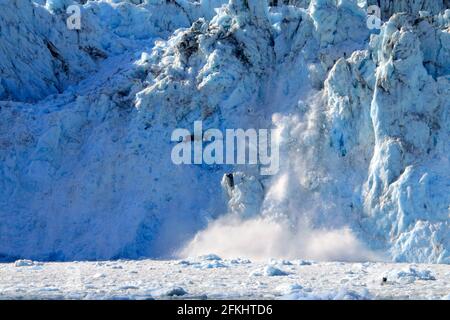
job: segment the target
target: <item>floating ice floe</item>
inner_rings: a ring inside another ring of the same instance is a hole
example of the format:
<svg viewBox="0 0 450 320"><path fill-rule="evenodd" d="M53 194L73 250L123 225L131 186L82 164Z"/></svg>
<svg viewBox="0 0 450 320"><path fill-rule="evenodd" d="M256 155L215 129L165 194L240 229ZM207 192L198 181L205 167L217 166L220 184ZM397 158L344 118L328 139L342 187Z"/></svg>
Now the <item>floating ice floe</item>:
<svg viewBox="0 0 450 320"><path fill-rule="evenodd" d="M428 281L437 279L435 277L430 270L418 270L412 267L409 267L404 269L398 270L391 270L386 276L382 277L385 278L387 283L391 282L406 283L412 283L418 280Z"/></svg>
<svg viewBox="0 0 450 320"><path fill-rule="evenodd" d="M230 262L232 264L250 264L252 263L251 260L243 258L237 258L235 259L231 259Z"/></svg>
<svg viewBox="0 0 450 320"><path fill-rule="evenodd" d="M291 294L300 290L301 290L305 289L300 284L296 283L283 283L275 288L276 291L280 292L280 294L284 295Z"/></svg>
<svg viewBox="0 0 450 320"><path fill-rule="evenodd" d="M35 262L31 260L21 259L23 260L19 260L15 261L14 265L17 267L25 267L36 266L40 266L43 264L39 262Z"/></svg>
<svg viewBox="0 0 450 320"><path fill-rule="evenodd" d="M199 256L199 259L203 260L212 261L217 261L222 260L222 258L215 254L206 254L208 255Z"/></svg>
<svg viewBox="0 0 450 320"><path fill-rule="evenodd" d="M296 260L295 263L296 264L300 266L305 266L314 264L316 262L309 260Z"/></svg>
<svg viewBox="0 0 450 320"><path fill-rule="evenodd" d="M200 256L196 258L191 258L183 260L178 261L177 264L180 265L187 267L189 266L195 268L199 269L203 269L224 268L229 266L218 256L214 254L207 254L209 255Z"/></svg>
<svg viewBox="0 0 450 320"><path fill-rule="evenodd" d="M250 276L285 276L289 275L289 273L275 266L271 265L268 265L264 267L265 268L255 270L250 273Z"/></svg>
<svg viewBox="0 0 450 320"><path fill-rule="evenodd" d="M271 259L270 262L270 264L275 265L286 266L290 266L294 264L291 261L282 259L280 260L275 259Z"/></svg>

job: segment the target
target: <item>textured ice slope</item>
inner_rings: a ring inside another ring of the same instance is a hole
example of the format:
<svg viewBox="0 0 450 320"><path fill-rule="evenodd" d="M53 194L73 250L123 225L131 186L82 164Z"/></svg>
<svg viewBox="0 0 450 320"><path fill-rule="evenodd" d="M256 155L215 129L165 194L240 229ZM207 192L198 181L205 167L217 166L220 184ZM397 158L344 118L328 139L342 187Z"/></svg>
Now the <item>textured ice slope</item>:
<svg viewBox="0 0 450 320"><path fill-rule="evenodd" d="M227 214L240 222L260 219L288 227L282 231L296 235L314 230L350 230L361 243L397 261L450 263L449 94L450 15L443 3L426 14L400 8L388 12L409 11L391 16L380 32L366 28L367 16L361 1L316 0L296 6L267 7L264 1L234 1L214 11L223 2L145 1L139 5L116 1L90 1L83 6L84 28L78 33L65 29L64 16L53 7L2 1L2 21L2 30L9 30L9 40L2 36L2 87L0 117L0 254L2 259L28 258L50 260L133 258L144 256L171 256L214 219ZM172 130L179 127L192 130L193 121L203 119L204 128L281 128L281 170L275 177L261 177L257 166L174 166L170 159ZM233 171L236 184L231 190L222 176ZM42 43L49 38L59 54ZM17 29L21 20L32 32ZM309 241L307 237L292 237L298 241ZM26 64L14 63L16 55ZM294 242L285 246L303 246Z"/></svg>
<svg viewBox="0 0 450 320"><path fill-rule="evenodd" d="M201 7L196 10L193 6L185 9L173 3L166 4L165 1L151 1L138 7L131 1L90 1L81 8L82 31L69 30L65 24L69 15L65 13L68 6L80 2L69 0L36 1L24 0L1 0L0 4L2 9L1 15L2 45L0 64L1 75L0 96L1 100L34 101L44 98L50 94L63 92L69 85L74 84L96 70L104 59L127 51L138 50L142 43L156 37L166 37L176 29L190 25L197 15L207 15L213 9ZM162 9L165 14L158 14Z"/></svg>

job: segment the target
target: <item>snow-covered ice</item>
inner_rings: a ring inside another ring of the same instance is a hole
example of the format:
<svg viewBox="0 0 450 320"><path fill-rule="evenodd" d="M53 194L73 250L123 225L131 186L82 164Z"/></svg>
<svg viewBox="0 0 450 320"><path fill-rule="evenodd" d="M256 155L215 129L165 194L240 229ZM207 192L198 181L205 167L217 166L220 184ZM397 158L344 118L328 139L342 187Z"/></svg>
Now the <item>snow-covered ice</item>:
<svg viewBox="0 0 450 320"><path fill-rule="evenodd" d="M271 272L261 274L257 276L250 275L252 270L274 270L273 261L245 263L235 263L231 260L225 259L221 261L225 267L208 268L197 268L195 264L187 265L178 261L159 261L151 260L87 262L45 263L38 270L28 266L15 266L14 263L0 264L0 299L196 299L390 299L448 299L450 292L450 265L423 264L419 265L386 263L366 263L362 264L334 262L299 265L294 261L289 265L282 266L286 274L277 276ZM199 257L191 260L208 261ZM383 277L387 277L387 281L383 283ZM399 281L407 277L409 281Z"/></svg>
<svg viewBox="0 0 450 320"><path fill-rule="evenodd" d="M1 294L10 297L119 298L145 298L167 296L213 297L240 296L307 298L448 298L448 267L429 263L450 264L450 1L381 1L382 25L380 31L367 28L367 7L376 1L346 0L299 0L269 8L266 0L126 0L82 1L82 30L68 30L65 9L73 0L0 0L0 261L17 263L1 265ZM278 128L281 168L275 176L260 176L259 166L215 165L177 166L171 162L171 132L177 128L190 128L196 120L203 120L204 128ZM169 261L108 261L140 258L178 259ZM366 264L328 263L319 261L373 261ZM414 265L394 265L387 262L426 263ZM31 260L68 262L39 264ZM264 265L254 261L274 259ZM210 280L198 283L199 276ZM77 260L106 262L72 262Z"/></svg>

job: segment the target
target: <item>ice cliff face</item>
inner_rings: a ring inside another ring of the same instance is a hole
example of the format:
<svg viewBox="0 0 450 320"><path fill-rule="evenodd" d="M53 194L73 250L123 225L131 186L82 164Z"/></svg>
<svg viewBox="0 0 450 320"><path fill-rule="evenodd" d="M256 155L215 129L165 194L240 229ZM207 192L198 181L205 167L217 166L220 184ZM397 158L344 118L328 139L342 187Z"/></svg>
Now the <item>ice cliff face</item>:
<svg viewBox="0 0 450 320"><path fill-rule="evenodd" d="M381 34L371 42L372 56L376 62L375 79L375 87L373 92L370 112L374 128L375 140L374 154L370 165L365 197L365 207L379 234L389 235L388 241L395 239L393 251L394 257L400 260L418 259L428 261L448 261L449 232L449 172L448 168L449 142L449 92L448 62L450 52L448 26L429 17L414 20L405 15L394 15L384 27Z"/></svg>
<svg viewBox="0 0 450 320"><path fill-rule="evenodd" d="M368 177L362 192L364 213L362 227L364 234L371 234L373 243L393 244L391 254L397 260L439 261L448 262L449 226L449 190L448 161L449 147L448 100L449 88L447 64L449 51L448 44L448 22L444 22L440 16L415 19L408 15L400 14L392 17L384 26L380 34L372 38L368 50L354 53L350 59L338 61L327 80L328 104L337 109L333 116L340 113L347 118L345 122L364 122L363 128L355 130L343 129L339 122L337 134L341 138L340 149L352 149L364 147L359 154L372 154L368 171ZM364 139L354 140L365 131Z"/></svg>
<svg viewBox="0 0 450 320"><path fill-rule="evenodd" d="M176 29L190 25L197 15L206 15L213 9L201 7L197 9L189 7L184 8L173 3L166 4L165 1L154 1L138 7L131 1L90 2L81 8L82 30L69 30L66 22L69 15L65 11L70 5L78 3L71 0L63 0L42 1L41 5L29 0L1 0L2 10L2 48L0 64L1 71L0 96L1 100L28 101L36 101L49 95L63 92L67 87L76 83L98 69L99 64L110 56L115 56L124 52L136 50L146 42L157 37L167 37ZM157 15L158 10L164 10L165 15Z"/></svg>
<svg viewBox="0 0 450 320"><path fill-rule="evenodd" d="M72 1L47 1L47 5L18 0L1 2L1 54L0 118L0 258L7 260L20 257L51 260L128 258L170 256L208 223L227 213L244 220L260 217L274 221L287 221L294 232L301 233L305 220L312 229L350 227L362 242L397 261L450 262L449 95L450 16L446 2L414 1L382 1L381 8L386 21L380 31L367 29L366 6L372 4L346 0L315 0L268 7L263 0L199 1L90 1L82 6L83 26L79 32L66 29L64 10ZM175 128L191 128L195 120L203 120L204 128L280 128L281 170L273 177L261 177L257 166L176 166L170 161L171 148L170 135ZM233 172L233 183L223 176Z"/></svg>
<svg viewBox="0 0 450 320"><path fill-rule="evenodd" d="M393 14L398 13L407 13L413 15L418 15L420 11L426 11L434 15L438 14L449 7L449 0L416 0L412 1L408 0L367 0L367 5L376 5L380 7L382 19L389 19Z"/></svg>

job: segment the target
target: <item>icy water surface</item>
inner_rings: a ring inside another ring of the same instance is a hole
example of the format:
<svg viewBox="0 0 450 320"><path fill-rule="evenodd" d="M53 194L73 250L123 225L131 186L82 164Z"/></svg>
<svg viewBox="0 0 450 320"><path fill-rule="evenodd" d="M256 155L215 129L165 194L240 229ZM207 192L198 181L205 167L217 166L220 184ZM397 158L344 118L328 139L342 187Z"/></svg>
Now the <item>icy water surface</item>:
<svg viewBox="0 0 450 320"><path fill-rule="evenodd" d="M301 260L273 260L265 262L252 262L246 259L223 260L216 256L211 255L193 259L165 261L144 260L134 261L76 262L60 263L43 263L21 260L7 264L0 264L0 299L450 299L450 266L417 264L316 262Z"/></svg>

